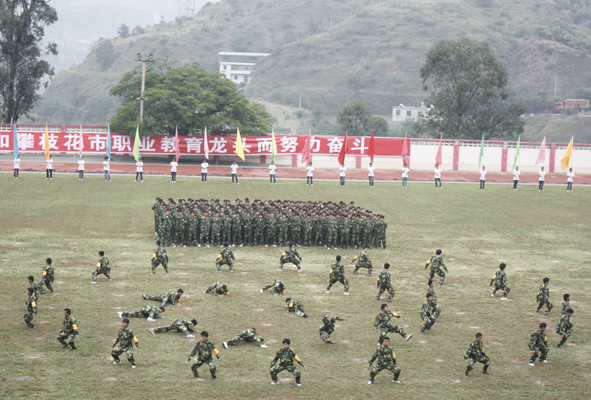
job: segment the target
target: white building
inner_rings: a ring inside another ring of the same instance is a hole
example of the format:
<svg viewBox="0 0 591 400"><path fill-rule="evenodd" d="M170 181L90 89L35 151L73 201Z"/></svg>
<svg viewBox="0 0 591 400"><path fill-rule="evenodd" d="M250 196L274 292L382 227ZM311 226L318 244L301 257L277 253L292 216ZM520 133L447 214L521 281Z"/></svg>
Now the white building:
<svg viewBox="0 0 591 400"><path fill-rule="evenodd" d="M249 83L252 73L258 59L262 57L267 57L270 53L258 53L236 52L219 52L218 55L220 67L220 73L222 73L226 79L228 79L238 84L244 83L245 84Z"/></svg>
<svg viewBox="0 0 591 400"><path fill-rule="evenodd" d="M423 102L420 107L415 107L405 106L402 104L393 107L392 118L393 121L404 121L408 119L415 120L420 117L425 116L428 109Z"/></svg>

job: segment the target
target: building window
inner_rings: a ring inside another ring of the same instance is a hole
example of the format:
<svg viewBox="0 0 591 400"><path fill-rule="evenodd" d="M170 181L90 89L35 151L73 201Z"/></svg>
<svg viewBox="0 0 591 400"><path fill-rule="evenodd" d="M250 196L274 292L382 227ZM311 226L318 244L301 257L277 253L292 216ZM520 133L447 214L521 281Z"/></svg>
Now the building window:
<svg viewBox="0 0 591 400"><path fill-rule="evenodd" d="M248 71L250 70L250 66L246 65L231 65L231 69L234 70Z"/></svg>
<svg viewBox="0 0 591 400"><path fill-rule="evenodd" d="M406 115L407 117L411 117L411 111L406 111Z"/></svg>
<svg viewBox="0 0 591 400"><path fill-rule="evenodd" d="M418 114L419 117L423 117L423 112L421 111L419 111Z"/></svg>
<svg viewBox="0 0 591 400"><path fill-rule="evenodd" d="M227 69L227 65L223 65L223 69L226 70Z"/></svg>
<svg viewBox="0 0 591 400"><path fill-rule="evenodd" d="M396 110L396 115L399 116L401 115L401 110Z"/></svg>
<svg viewBox="0 0 591 400"><path fill-rule="evenodd" d="M236 75L232 75L232 79L235 80L237 80L238 76Z"/></svg>

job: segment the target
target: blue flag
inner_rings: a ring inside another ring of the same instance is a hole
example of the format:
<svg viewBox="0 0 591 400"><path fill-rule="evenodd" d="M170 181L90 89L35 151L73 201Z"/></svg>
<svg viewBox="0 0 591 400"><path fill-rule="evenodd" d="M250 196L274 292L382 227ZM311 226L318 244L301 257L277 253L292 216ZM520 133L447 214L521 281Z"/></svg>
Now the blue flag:
<svg viewBox="0 0 591 400"><path fill-rule="evenodd" d="M14 124L14 140L13 145L14 159L16 159L19 155L19 150L18 137L17 133L16 124Z"/></svg>
<svg viewBox="0 0 591 400"><path fill-rule="evenodd" d="M106 147L106 153L109 160L111 157L111 136L110 125L108 124L107 140Z"/></svg>

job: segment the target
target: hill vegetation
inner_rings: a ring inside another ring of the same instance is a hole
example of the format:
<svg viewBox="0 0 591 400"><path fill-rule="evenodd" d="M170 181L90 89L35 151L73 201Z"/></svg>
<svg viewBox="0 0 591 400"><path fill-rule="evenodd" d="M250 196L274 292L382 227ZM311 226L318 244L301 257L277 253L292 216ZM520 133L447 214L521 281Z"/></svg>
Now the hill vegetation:
<svg viewBox="0 0 591 400"><path fill-rule="evenodd" d="M58 73L35 111L39 119L57 123L76 123L82 118L85 123L107 123L119 102L107 93L123 73L134 66L136 53L151 53L159 57L169 55L180 62L199 62L202 67L212 71L218 70L217 52L222 51L271 52L270 56L258 64L251 83L243 90L249 98L296 107L302 94L302 108L313 112L312 129L325 130L329 116L353 101L362 101L377 115L389 115L394 104L417 105L427 96L422 90L419 72L429 48L440 39L467 36L474 40L490 42L496 56L508 66L511 96L524 102L528 113L548 112L554 99L555 80L557 85L556 98L563 99L574 93L588 92L591 87L591 71L588 67L591 49L591 1L565 0L541 2L526 0L413 1L405 3L381 0L311 0L296 2L284 0L223 0L212 4L208 3L192 18L183 17L147 28L128 37L105 39L97 44L81 64Z"/></svg>

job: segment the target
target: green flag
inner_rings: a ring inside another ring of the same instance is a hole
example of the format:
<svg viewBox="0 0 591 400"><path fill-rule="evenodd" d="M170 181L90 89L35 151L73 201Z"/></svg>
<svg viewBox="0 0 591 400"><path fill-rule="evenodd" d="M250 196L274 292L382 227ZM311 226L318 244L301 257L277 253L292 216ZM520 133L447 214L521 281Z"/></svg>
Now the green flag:
<svg viewBox="0 0 591 400"><path fill-rule="evenodd" d="M514 170L517 164L520 148L520 135L519 135L517 144L515 154L513 166L513 168Z"/></svg>
<svg viewBox="0 0 591 400"><path fill-rule="evenodd" d="M276 140L274 132L274 130L272 130L272 160L275 161L275 159L277 152L277 147Z"/></svg>
<svg viewBox="0 0 591 400"><path fill-rule="evenodd" d="M132 153L136 161L136 163L139 159L140 155L139 151L140 145L139 124L136 129L136 133L134 143L133 151Z"/></svg>
<svg viewBox="0 0 591 400"><path fill-rule="evenodd" d="M481 161L483 157L484 153L484 134L483 134L480 148L479 163L479 169L481 165Z"/></svg>

